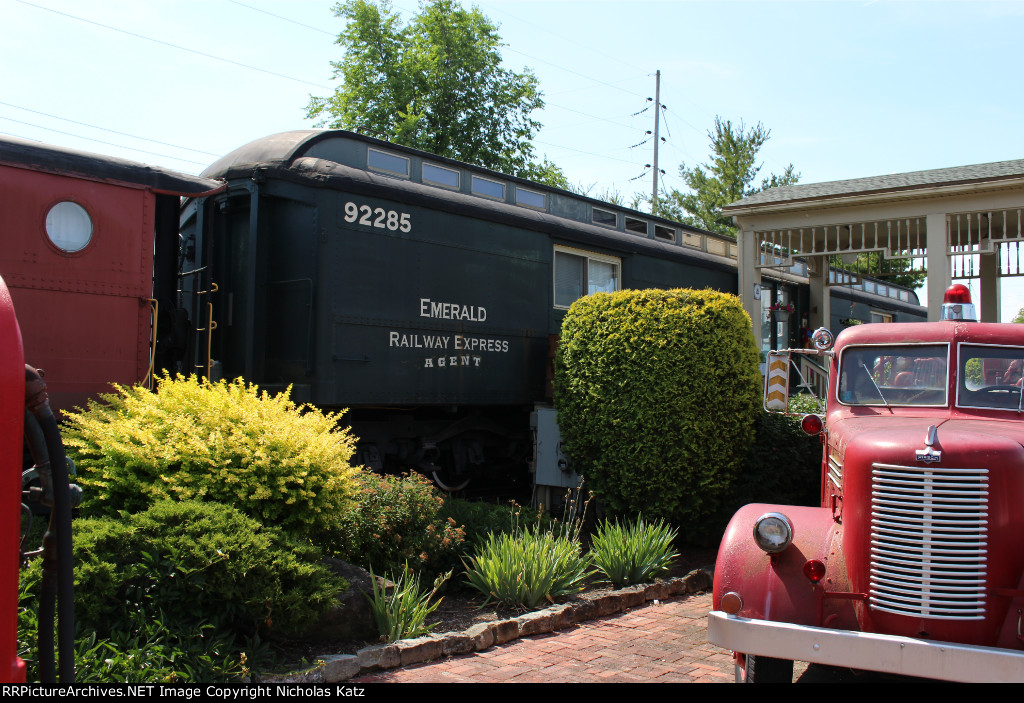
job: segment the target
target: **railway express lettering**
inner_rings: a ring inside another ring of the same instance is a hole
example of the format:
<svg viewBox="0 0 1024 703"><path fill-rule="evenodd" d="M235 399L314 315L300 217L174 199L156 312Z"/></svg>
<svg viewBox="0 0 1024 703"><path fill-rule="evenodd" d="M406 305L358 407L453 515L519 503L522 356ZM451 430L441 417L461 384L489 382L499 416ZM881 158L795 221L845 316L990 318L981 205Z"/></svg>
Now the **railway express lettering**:
<svg viewBox="0 0 1024 703"><path fill-rule="evenodd" d="M468 337L461 335L455 335L454 346L455 350L506 352L508 351L508 341L489 338Z"/></svg>
<svg viewBox="0 0 1024 703"><path fill-rule="evenodd" d="M461 366L470 366L479 367L480 363L482 357L474 355L456 355L454 356L443 356L435 358L431 357L425 358L424 368L439 368Z"/></svg>
<svg viewBox="0 0 1024 703"><path fill-rule="evenodd" d="M450 336L439 335L413 334L403 334L396 331L390 331L389 336L389 347L396 347L420 348L433 349L449 349Z"/></svg>
<svg viewBox="0 0 1024 703"><path fill-rule="evenodd" d="M483 322L487 319L487 310L482 306L476 306L462 305L455 303L438 302L425 298L420 298L420 316L425 317Z"/></svg>

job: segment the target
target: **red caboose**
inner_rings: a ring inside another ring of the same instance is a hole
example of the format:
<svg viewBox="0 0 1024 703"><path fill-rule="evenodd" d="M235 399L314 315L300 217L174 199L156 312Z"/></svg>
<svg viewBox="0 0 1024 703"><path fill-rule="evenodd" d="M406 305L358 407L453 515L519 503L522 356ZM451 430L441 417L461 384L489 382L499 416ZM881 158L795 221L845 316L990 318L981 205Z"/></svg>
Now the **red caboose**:
<svg viewBox="0 0 1024 703"><path fill-rule="evenodd" d="M6 281L20 320L25 357L45 372L53 409L68 409L109 388L109 382L132 384L143 380L153 367L171 367L171 359L155 359L155 337L169 338L174 335L179 269L178 209L181 196L206 196L223 187L219 182L135 163L0 136L0 211L3 215L3 234L0 238L0 273ZM171 340L167 347L183 358L184 340ZM154 330L154 311L159 309L159 323Z"/></svg>

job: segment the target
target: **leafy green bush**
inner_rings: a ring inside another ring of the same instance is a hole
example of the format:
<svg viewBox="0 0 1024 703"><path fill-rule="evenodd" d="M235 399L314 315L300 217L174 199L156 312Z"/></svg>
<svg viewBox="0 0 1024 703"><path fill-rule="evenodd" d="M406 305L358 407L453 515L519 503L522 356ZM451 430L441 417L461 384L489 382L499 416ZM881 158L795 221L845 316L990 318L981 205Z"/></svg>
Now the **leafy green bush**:
<svg viewBox="0 0 1024 703"><path fill-rule="evenodd" d="M620 525L618 519L614 522L606 521L599 526L591 541L591 550L596 568L611 582L618 587L647 582L668 572L672 561L679 555L673 551L673 544L678 532L660 520L650 523L641 518L634 523Z"/></svg>
<svg viewBox="0 0 1024 703"><path fill-rule="evenodd" d="M512 500L507 504L491 504L483 502L472 501L446 496L440 513L445 519L450 518L456 526L461 527L465 535L466 544L478 543L492 533L508 533L539 525L548 526L551 521L548 515L540 510L519 505Z"/></svg>
<svg viewBox="0 0 1024 703"><path fill-rule="evenodd" d="M759 413L761 384L750 320L735 296L708 290L679 290L629 291L591 295L577 300L565 316L555 363L555 403L565 450L604 506L613 515L640 513L690 528L719 507L740 467L743 450L753 439L753 422Z"/></svg>
<svg viewBox="0 0 1024 703"><path fill-rule="evenodd" d="M104 395L105 404L90 402L88 410L71 414L64 427L64 441L77 467L86 497L85 509L89 514L114 516L122 512L139 512L161 499L214 501L230 505L263 522L310 539L317 539L338 514L349 509L356 470L349 466L355 442L347 429L337 429L340 413L324 414L307 406L296 406L285 392L275 397L241 381L212 383L180 377L159 379L155 393L140 387L115 386L116 393Z"/></svg>
<svg viewBox="0 0 1024 703"><path fill-rule="evenodd" d="M807 435L800 427L800 418L771 413L760 413L755 422L755 439L743 454L743 464L729 501L736 507L754 502L806 505L817 505L819 501L822 446L821 437Z"/></svg>
<svg viewBox="0 0 1024 703"><path fill-rule="evenodd" d="M409 565L416 571L439 573L458 561L458 554L465 535L451 518L446 518L442 511L444 500L438 490L425 478L416 474L401 476L380 476L363 471L355 477L357 486L353 507L335 516L333 551L339 557L365 568L395 573Z"/></svg>
<svg viewBox="0 0 1024 703"><path fill-rule="evenodd" d="M757 416L755 427L755 440L743 451L743 464L730 495L715 516L711 517L699 528L689 533L688 538L695 542L717 544L726 525L737 509L749 503L766 503L814 506L819 505L822 462L822 446L820 437L807 435L800 428L800 418L764 412Z"/></svg>
<svg viewBox="0 0 1024 703"><path fill-rule="evenodd" d="M94 683L219 682L236 681L249 673L247 653L237 651L232 638L216 631L212 624L198 625L179 631L170 631L160 620L150 620L139 616L137 626L128 631L113 631L108 639L99 639L94 631L76 638L75 657L75 683Z"/></svg>
<svg viewBox="0 0 1024 703"><path fill-rule="evenodd" d="M583 554L579 542L563 536L557 536L538 527L517 534L491 533L478 548L476 555L469 558L466 567L467 583L486 596L486 602L494 601L505 606L535 608L545 601L552 602L556 599L581 591L592 565L591 556Z"/></svg>
<svg viewBox="0 0 1024 703"><path fill-rule="evenodd" d="M820 415L825 413L825 406L824 399L819 400L811 394L807 393L802 393L790 396L789 400L788 409L789 413L808 414L818 414Z"/></svg>
<svg viewBox="0 0 1024 703"><path fill-rule="evenodd" d="M76 628L75 643L75 679L77 683L219 682L233 680L248 673L249 656L239 650L234 637L219 632L209 623L171 631L162 622L162 615L137 611L130 616L132 623L127 629L111 631L108 637L99 637L96 631L86 631L79 624ZM40 681L39 663L37 659L38 623L36 615L38 600L38 581L27 581L23 579L19 591L18 634L18 656L26 662L26 680L31 683Z"/></svg>
<svg viewBox="0 0 1024 703"><path fill-rule="evenodd" d="M209 674L211 665L226 673L235 670L241 648L251 651L257 636L269 634L293 635L322 615L347 585L320 563L319 549L292 541L281 531L263 526L230 507L212 503L163 501L142 513L120 520L80 518L74 522L76 620L82 632L95 633L95 643L130 656L135 645L148 642L175 660L174 652L210 659L187 664ZM24 588L22 626L29 632L39 629L30 608L37 602L42 566L37 559L21 574Z"/></svg>
<svg viewBox="0 0 1024 703"><path fill-rule="evenodd" d="M427 624L425 619L439 606L441 599L430 602L444 583L451 575L452 571L439 575L434 581L432 590L425 594L420 587L420 576L405 567L395 576L388 574L385 579L394 583L390 591L383 585L378 585L378 579L371 570L372 595L367 594L376 625L383 641L390 642L408 638L418 637L429 633L437 623Z"/></svg>

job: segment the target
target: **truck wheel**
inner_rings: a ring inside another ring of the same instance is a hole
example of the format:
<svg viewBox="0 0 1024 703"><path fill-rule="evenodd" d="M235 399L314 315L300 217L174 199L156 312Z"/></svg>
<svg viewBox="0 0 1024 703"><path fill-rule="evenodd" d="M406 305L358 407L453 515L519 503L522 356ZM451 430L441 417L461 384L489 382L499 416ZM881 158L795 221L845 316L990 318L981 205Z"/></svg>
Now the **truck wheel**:
<svg viewBox="0 0 1024 703"><path fill-rule="evenodd" d="M792 683L793 675L793 661L762 656L746 655L743 676L744 683Z"/></svg>

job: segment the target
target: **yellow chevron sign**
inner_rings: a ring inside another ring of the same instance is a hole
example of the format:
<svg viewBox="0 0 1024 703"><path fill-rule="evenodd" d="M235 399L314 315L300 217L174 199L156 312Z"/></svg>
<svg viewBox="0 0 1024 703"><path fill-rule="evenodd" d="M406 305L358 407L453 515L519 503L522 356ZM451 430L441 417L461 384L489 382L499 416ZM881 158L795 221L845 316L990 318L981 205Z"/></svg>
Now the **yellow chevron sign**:
<svg viewBox="0 0 1024 703"><path fill-rule="evenodd" d="M786 412L788 408L789 371L790 357L789 353L771 352L767 358L767 373L765 385L765 395L764 406L766 410L776 412Z"/></svg>

